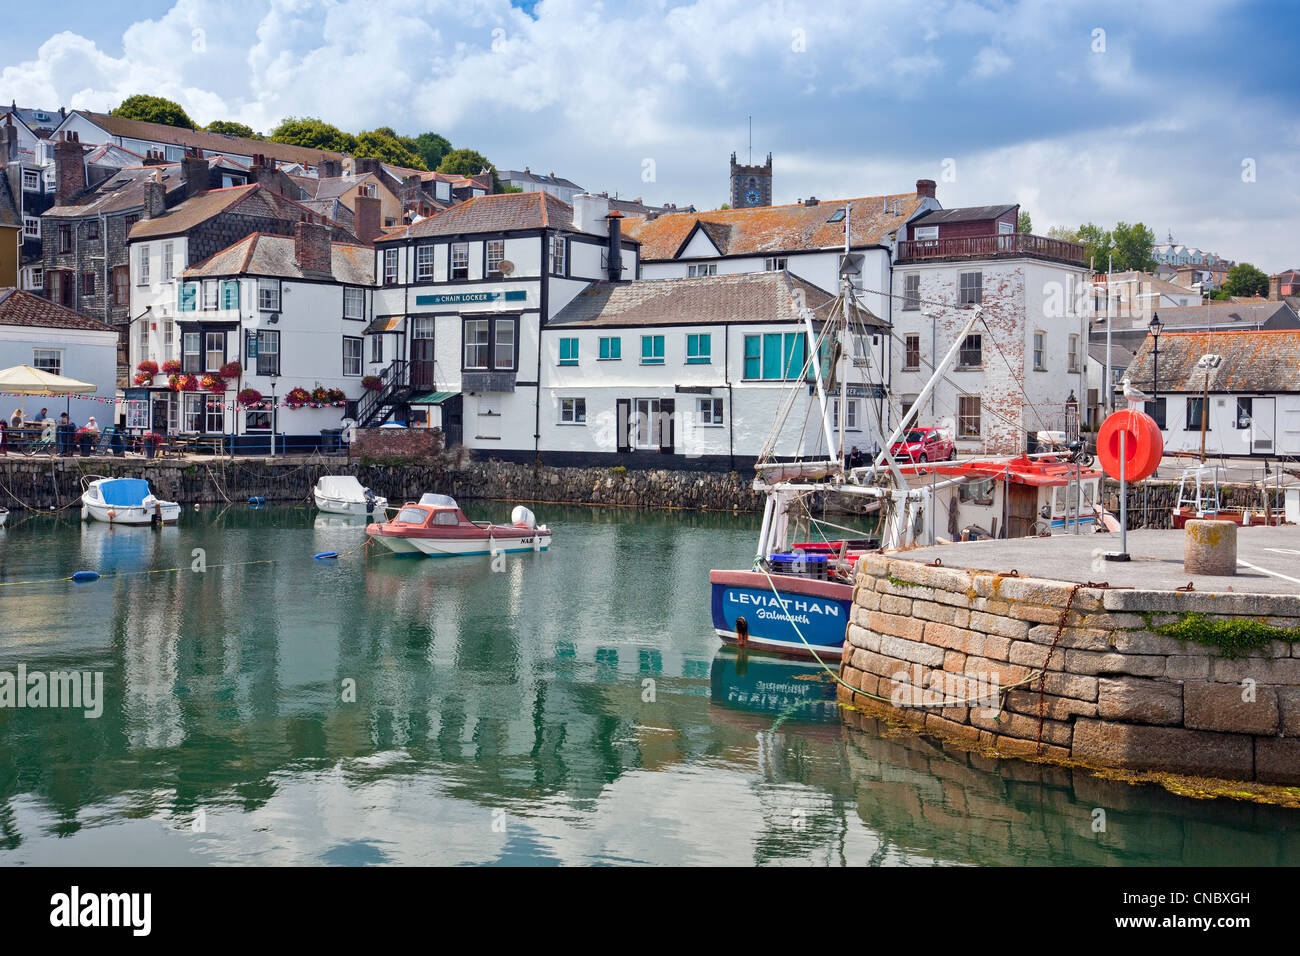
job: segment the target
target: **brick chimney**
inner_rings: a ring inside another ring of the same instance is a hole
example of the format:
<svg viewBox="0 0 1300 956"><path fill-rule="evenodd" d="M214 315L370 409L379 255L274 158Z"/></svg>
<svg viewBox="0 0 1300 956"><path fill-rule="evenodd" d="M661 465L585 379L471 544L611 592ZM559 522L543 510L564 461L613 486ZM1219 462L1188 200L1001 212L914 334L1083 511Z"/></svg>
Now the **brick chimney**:
<svg viewBox="0 0 1300 956"><path fill-rule="evenodd" d="M300 221L295 224L294 233L295 259L304 273L322 275L332 275L332 255L329 229L325 225L304 221Z"/></svg>
<svg viewBox="0 0 1300 956"><path fill-rule="evenodd" d="M360 240L365 243L371 243L382 234L381 221L381 200L376 197L357 196L354 201L354 226L353 231Z"/></svg>
<svg viewBox="0 0 1300 956"><path fill-rule="evenodd" d="M336 178L342 176L342 163L338 160L323 160L317 164L317 173L319 178Z"/></svg>
<svg viewBox="0 0 1300 956"><path fill-rule="evenodd" d="M917 198L936 198L936 181L928 179L918 179L916 182L916 194Z"/></svg>
<svg viewBox="0 0 1300 956"><path fill-rule="evenodd" d="M163 152L151 149L147 150L143 161L143 165L148 166L153 166L164 165L166 162Z"/></svg>
<svg viewBox="0 0 1300 956"><path fill-rule="evenodd" d="M80 192L85 186L85 171L82 148L78 142L61 139L54 144L54 160L56 175L56 190L55 205L62 205Z"/></svg>
<svg viewBox="0 0 1300 956"><path fill-rule="evenodd" d="M181 171L185 186L185 197L188 198L200 192L207 191L210 187L208 162L198 154L186 152L181 164Z"/></svg>
<svg viewBox="0 0 1300 956"><path fill-rule="evenodd" d="M142 219L149 219L155 218L163 214L166 209L166 199L165 186L159 181L154 179L146 182L142 188L143 202Z"/></svg>

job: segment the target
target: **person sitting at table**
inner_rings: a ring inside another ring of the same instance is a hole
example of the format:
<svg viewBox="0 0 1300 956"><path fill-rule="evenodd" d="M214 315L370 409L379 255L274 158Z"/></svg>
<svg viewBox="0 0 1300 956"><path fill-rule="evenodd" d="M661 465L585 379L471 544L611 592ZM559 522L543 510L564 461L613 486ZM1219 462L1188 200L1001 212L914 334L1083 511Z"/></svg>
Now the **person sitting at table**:
<svg viewBox="0 0 1300 956"><path fill-rule="evenodd" d="M98 433L99 429L95 416L90 416L84 430L88 431Z"/></svg>
<svg viewBox="0 0 1300 956"><path fill-rule="evenodd" d="M66 412L61 414L57 430L58 434L59 455L71 455L75 439L76 425L69 418Z"/></svg>
<svg viewBox="0 0 1300 956"><path fill-rule="evenodd" d="M43 407L33 421L41 424L47 420L47 413L48 409Z"/></svg>
<svg viewBox="0 0 1300 956"><path fill-rule="evenodd" d="M16 408L13 412L10 418L10 427L17 428L23 426L23 414L21 408Z"/></svg>

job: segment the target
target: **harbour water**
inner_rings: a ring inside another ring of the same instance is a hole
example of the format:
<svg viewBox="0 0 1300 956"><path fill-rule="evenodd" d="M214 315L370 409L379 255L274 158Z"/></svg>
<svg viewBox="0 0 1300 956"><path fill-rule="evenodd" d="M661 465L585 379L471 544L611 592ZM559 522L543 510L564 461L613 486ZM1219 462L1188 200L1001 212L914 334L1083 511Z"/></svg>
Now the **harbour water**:
<svg viewBox="0 0 1300 956"><path fill-rule="evenodd" d="M155 532L15 513L0 535L0 673L101 672L102 715L66 708L0 708L0 864L873 864L1279 864L1300 859L1295 811L1227 800L1196 800L1069 770L980 756L837 710L832 681L816 667L722 648L709 625L707 570L747 566L758 517L537 507L557 536L549 554L510 555L495 572L489 559L403 560L358 551L334 561L314 561L316 552L353 550L364 538L362 526L298 507L185 511L178 526ZM464 502L472 516L505 519L509 505ZM88 585L61 580L81 568L106 575Z"/></svg>

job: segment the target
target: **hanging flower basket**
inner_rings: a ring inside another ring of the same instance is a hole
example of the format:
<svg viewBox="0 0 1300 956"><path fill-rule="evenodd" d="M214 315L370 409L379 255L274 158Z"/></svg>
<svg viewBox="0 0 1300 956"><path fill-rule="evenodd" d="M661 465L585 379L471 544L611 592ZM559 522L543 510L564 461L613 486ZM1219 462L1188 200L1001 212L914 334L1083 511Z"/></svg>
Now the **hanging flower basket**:
<svg viewBox="0 0 1300 956"><path fill-rule="evenodd" d="M222 365L219 372L220 376L225 379L234 379L239 377L242 371L242 367L239 361L231 361Z"/></svg>
<svg viewBox="0 0 1300 956"><path fill-rule="evenodd" d="M199 386L198 378L192 374L186 374L184 375L176 376L176 390L188 392L197 391Z"/></svg>
<svg viewBox="0 0 1300 956"><path fill-rule="evenodd" d="M151 360L144 360L137 365L137 371L143 376L151 378L159 373L159 367L157 363Z"/></svg>
<svg viewBox="0 0 1300 956"><path fill-rule="evenodd" d="M340 389L327 389L327 404L336 407L345 407L347 403L346 394Z"/></svg>
<svg viewBox="0 0 1300 956"><path fill-rule="evenodd" d="M311 393L301 386L292 388L285 396L284 404L291 408L300 408L311 403L312 399Z"/></svg>
<svg viewBox="0 0 1300 956"><path fill-rule="evenodd" d="M203 376L200 383L203 390L211 392L224 392L228 389L228 384L225 378L216 374L209 373Z"/></svg>
<svg viewBox="0 0 1300 956"><path fill-rule="evenodd" d="M371 375L362 377L361 384L364 389L372 391L380 391L383 387L382 379L378 376Z"/></svg>
<svg viewBox="0 0 1300 956"><path fill-rule="evenodd" d="M181 363L177 360L166 360L161 365L161 373L170 376L178 375L181 371Z"/></svg>
<svg viewBox="0 0 1300 956"><path fill-rule="evenodd" d="M236 396L236 400L239 405L248 406L254 405L262 401L263 397L261 392L253 388L246 388L239 391Z"/></svg>
<svg viewBox="0 0 1300 956"><path fill-rule="evenodd" d="M139 372L134 376L133 381L136 386L147 386L152 384L153 376L154 375L143 372Z"/></svg>

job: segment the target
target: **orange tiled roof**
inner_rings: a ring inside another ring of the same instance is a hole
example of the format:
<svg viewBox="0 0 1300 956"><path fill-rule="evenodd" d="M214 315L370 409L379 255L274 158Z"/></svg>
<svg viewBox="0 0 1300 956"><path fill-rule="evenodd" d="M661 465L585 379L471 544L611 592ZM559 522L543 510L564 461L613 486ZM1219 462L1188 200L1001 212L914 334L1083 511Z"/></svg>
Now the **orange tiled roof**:
<svg viewBox="0 0 1300 956"><path fill-rule="evenodd" d="M624 234L641 241L643 261L668 260L676 256L697 225L707 234L722 255L756 255L833 248L842 245L844 240L843 222L829 222L836 212L851 203L851 244L856 247L883 244L919 209L924 198L908 193L902 194L820 202L811 206L800 204L662 215L652 220L629 218L624 221Z"/></svg>
<svg viewBox="0 0 1300 956"><path fill-rule="evenodd" d="M1300 392L1300 329L1253 331L1167 332L1159 337L1159 392L1199 394L1208 388L1208 392ZM1148 334L1125 373L1142 389L1149 388L1155 377L1153 339ZM1197 365L1205 355L1220 355L1221 362L1208 368Z"/></svg>

